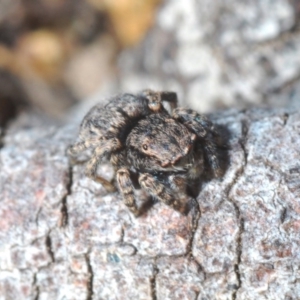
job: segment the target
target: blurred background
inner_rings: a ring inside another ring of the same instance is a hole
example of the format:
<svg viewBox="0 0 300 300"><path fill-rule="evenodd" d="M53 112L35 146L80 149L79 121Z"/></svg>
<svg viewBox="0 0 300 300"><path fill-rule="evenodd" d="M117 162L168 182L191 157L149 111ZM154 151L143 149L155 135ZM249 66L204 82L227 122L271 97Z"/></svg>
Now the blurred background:
<svg viewBox="0 0 300 300"><path fill-rule="evenodd" d="M234 107L242 109L253 106L276 107L300 107L300 0L159 0L0 0L0 127L4 125L19 112L25 109L34 110L54 118L63 119L72 117L73 111L82 112L95 103L119 92L136 92L146 88L177 91L181 105L191 107L203 113Z"/></svg>

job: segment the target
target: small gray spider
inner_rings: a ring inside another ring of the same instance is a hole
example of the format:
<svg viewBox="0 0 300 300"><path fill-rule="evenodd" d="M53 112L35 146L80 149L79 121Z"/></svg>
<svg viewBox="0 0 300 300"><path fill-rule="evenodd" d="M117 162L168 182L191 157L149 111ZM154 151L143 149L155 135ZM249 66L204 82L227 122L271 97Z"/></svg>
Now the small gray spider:
<svg viewBox="0 0 300 300"><path fill-rule="evenodd" d="M157 92L150 90L146 90L136 95L125 93L112 98L106 106L98 105L94 106L84 118L80 127L79 140L68 148L68 154L75 159L86 150L92 150L92 156L86 164L86 175L100 183L109 191L114 191L115 187L112 183L97 175L97 167L104 160L109 160L114 167L119 190L123 197L125 204L136 217L140 214L140 210L137 206L134 191L133 176L137 176L140 187L148 192L152 196L177 210L182 211L183 205L182 201L188 198L186 191L188 184L203 173L205 163L209 166L215 176L219 176L221 172L216 151L215 133L213 125L207 118L190 109L177 108L177 95L173 92ZM164 100L170 104L172 111L171 116L163 105Z"/></svg>

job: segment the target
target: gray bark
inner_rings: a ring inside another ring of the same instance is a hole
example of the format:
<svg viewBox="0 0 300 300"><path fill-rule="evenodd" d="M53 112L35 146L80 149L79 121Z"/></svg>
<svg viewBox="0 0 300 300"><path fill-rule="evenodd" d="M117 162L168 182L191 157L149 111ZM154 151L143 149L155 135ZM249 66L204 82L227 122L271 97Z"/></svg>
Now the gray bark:
<svg viewBox="0 0 300 300"><path fill-rule="evenodd" d="M300 299L300 258L299 254L300 238L299 230L300 226L300 113L292 110L264 110L254 109L246 111L228 110L211 116L214 122L228 129L229 163L223 178L203 182L197 200L201 212L195 220L191 214L184 216L161 203L155 203L142 217L134 218L122 202L119 193L109 194L98 184L85 177L83 173L84 165L70 166L65 151L70 142L75 139L76 125L62 125L38 116L24 114L12 123L5 132L0 155L1 170L0 177L0 299L199 299ZM109 179L113 177L111 167L104 165L98 171Z"/></svg>
<svg viewBox="0 0 300 300"><path fill-rule="evenodd" d="M134 49L127 50L120 59L121 74L120 79L120 86L123 91L134 90L151 87L160 90L173 89L180 95L179 99L184 100L183 104L203 112L210 112L216 109L236 107L242 108L256 106L295 106L299 108L300 86L300 62L299 58L300 46L300 27L299 22L300 0L275 0L271 1L257 0L248 1L232 0L225 1L221 0L188 0L182 1L166 0L159 11L153 28L143 42Z"/></svg>
<svg viewBox="0 0 300 300"><path fill-rule="evenodd" d="M84 165L71 167L65 154L66 147L75 139L77 127L71 123L63 125L39 116L23 114L5 130L0 156L0 300L17 299L211 299L277 299L281 300L300 299L300 257L299 253L300 235L300 113L294 107L299 107L300 46L299 31L299 1L214 1L212 6L205 0L169 1L160 10L154 28L142 44L122 55L120 60L121 78L107 87L107 94L114 94L116 89L137 91L143 88L168 89L177 91L184 103L202 112L233 105L243 107L255 104L289 105L290 109L258 110L229 110L213 114L211 119L228 130L229 164L222 178L202 182L197 200L200 214L184 216L160 203L155 203L141 218L134 218L128 211L118 193L108 194L101 186L83 176ZM103 165L99 171L104 177L113 178L113 173L109 165Z"/></svg>

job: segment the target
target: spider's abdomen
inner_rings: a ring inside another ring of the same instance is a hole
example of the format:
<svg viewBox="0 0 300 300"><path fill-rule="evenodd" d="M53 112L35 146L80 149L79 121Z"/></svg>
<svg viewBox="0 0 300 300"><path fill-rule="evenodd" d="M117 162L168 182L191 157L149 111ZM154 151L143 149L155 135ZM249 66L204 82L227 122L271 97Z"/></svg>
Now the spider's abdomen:
<svg viewBox="0 0 300 300"><path fill-rule="evenodd" d="M130 131L136 124L139 120L151 113L148 107L146 99L138 95L124 94L112 98L106 106L98 105L94 106L85 117L81 125L82 135L86 138L89 134L91 138L99 138L109 139L117 137L121 142L125 142L127 136Z"/></svg>

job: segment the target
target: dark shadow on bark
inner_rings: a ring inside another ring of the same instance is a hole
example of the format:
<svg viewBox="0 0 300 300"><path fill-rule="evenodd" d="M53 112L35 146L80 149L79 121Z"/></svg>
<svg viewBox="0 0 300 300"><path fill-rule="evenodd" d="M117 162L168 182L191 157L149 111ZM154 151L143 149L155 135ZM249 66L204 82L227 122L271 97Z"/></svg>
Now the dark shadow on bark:
<svg viewBox="0 0 300 300"><path fill-rule="evenodd" d="M221 172L219 178L222 178L226 172L229 166L229 153L230 147L227 141L229 141L231 137L231 133L227 127L223 125L215 125L215 130L216 132L214 137L217 148L217 155L220 166ZM215 178L215 177L209 164L206 156L205 159L205 170L200 177L196 179L190 184L188 185L187 194L196 199L200 192L201 192L203 183L208 182Z"/></svg>

